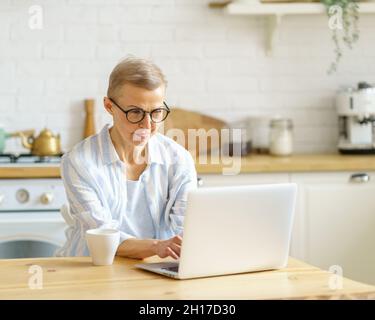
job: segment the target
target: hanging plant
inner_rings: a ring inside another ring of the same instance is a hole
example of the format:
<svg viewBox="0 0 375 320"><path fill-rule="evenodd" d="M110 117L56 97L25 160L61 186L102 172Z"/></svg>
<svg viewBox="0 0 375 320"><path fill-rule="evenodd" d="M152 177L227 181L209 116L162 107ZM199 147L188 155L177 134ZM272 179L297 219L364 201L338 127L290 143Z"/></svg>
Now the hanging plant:
<svg viewBox="0 0 375 320"><path fill-rule="evenodd" d="M353 44L358 41L359 37L359 27L358 29L359 14L358 10L359 6L356 0L320 0L326 7L327 14L329 18L329 27L332 31L332 40L334 44L334 51L335 57L328 70L328 74L331 74L337 71L337 68L343 54L343 47L345 46L352 50Z"/></svg>

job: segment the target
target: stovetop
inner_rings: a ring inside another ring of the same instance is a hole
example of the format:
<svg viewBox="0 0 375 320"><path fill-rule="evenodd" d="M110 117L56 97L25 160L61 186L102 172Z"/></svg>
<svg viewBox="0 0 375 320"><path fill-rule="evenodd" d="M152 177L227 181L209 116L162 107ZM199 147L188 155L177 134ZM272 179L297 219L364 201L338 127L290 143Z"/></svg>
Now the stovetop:
<svg viewBox="0 0 375 320"><path fill-rule="evenodd" d="M44 164L58 164L60 163L62 154L57 155L53 156L37 156L30 154L20 154L2 153L4 154L0 154L0 165L15 164L39 164L37 165Z"/></svg>

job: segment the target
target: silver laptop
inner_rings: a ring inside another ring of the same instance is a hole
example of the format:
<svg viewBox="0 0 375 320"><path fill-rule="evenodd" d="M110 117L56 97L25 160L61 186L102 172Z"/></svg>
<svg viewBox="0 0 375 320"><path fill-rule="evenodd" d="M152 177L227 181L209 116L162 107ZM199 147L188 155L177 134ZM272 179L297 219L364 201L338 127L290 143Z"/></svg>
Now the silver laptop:
<svg viewBox="0 0 375 320"><path fill-rule="evenodd" d="M202 188L192 191L188 195L187 207L184 224L183 240L179 262L146 263L136 265L136 267L178 279L184 279L276 269L285 267L288 260L290 242L297 192L297 185L292 183L284 184L251 185L243 186Z"/></svg>

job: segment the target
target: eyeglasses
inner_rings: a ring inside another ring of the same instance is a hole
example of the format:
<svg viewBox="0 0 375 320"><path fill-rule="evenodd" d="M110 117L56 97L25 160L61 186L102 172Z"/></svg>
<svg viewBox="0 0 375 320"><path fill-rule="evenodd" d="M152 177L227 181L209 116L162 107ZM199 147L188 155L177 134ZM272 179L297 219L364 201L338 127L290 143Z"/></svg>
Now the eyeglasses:
<svg viewBox="0 0 375 320"><path fill-rule="evenodd" d="M115 105L123 112L125 113L127 119L130 123L135 124L141 122L145 117L146 113L149 113L151 121L155 123L159 123L165 120L170 112L170 110L167 104L163 101L165 108L164 107L160 107L155 109L150 112L144 110L138 107L133 108L126 111L121 108L113 99L109 98L110 101Z"/></svg>

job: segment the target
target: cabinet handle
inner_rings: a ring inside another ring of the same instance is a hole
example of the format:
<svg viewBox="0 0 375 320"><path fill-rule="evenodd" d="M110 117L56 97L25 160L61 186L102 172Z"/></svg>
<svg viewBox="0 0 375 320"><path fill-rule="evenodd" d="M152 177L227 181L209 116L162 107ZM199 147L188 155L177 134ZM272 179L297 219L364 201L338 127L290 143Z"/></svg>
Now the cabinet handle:
<svg viewBox="0 0 375 320"><path fill-rule="evenodd" d="M197 183L198 187L204 186L203 185L203 179L201 177L197 177Z"/></svg>
<svg viewBox="0 0 375 320"><path fill-rule="evenodd" d="M370 181L370 178L368 174L366 173L359 173L355 174L352 174L350 177L349 181L355 183L366 183Z"/></svg>

